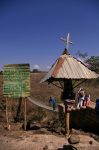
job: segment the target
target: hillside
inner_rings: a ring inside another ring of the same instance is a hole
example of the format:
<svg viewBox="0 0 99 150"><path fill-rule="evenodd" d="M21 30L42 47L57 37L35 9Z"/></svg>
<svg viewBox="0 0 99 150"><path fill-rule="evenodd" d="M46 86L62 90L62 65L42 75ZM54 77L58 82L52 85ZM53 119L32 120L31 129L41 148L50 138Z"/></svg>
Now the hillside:
<svg viewBox="0 0 99 150"><path fill-rule="evenodd" d="M68 148L73 149L81 150L85 149L89 150L91 148L94 150L98 150L99 146L99 137L91 133L86 133L82 131L73 130L73 133L79 135L80 139L80 143L78 145L76 144L73 148L70 144L69 146L68 140L63 136L65 135L59 135L59 131L57 134L57 132L49 131L47 129L48 124L45 123L48 123L53 124L55 119L57 118L57 114L50 111L51 112L42 109L32 104L31 102L27 101L27 122L30 122L32 126L31 125L31 130L27 131L23 131L22 126L23 126L24 118L24 100L22 101L19 119L20 122L15 123L14 117L18 114L18 110L20 101L19 100L9 99L8 106L9 104L9 119L11 126L11 127L10 131L6 130L5 103L5 99L3 96L3 78L1 74L0 79L0 144L1 150L17 150L17 148L20 150L31 150L29 149L36 150L43 150L47 149L52 150L64 150ZM40 84L40 80L45 76L45 73L31 73L31 96L32 96L42 103L44 103L48 106L49 98L52 94L56 99L59 99L61 95L62 90L52 85L47 85L49 84L45 83ZM98 90L99 88L98 81L89 81L91 82L87 82L82 85L87 91L91 93L92 100L95 100L96 97L98 97ZM58 127L58 124L55 124L56 128ZM41 128L38 131L37 128ZM91 146L90 142L91 143L93 144ZM75 91L77 90L76 88ZM34 125L34 130L33 128Z"/></svg>
<svg viewBox="0 0 99 150"><path fill-rule="evenodd" d="M45 101L43 102L48 103L49 99L49 98L51 95L55 97L56 98L60 98L61 96L62 89L59 88L51 84L45 83L47 82L41 83L40 84L40 80L44 77L46 73L31 73L30 79L31 81L30 80L31 88L31 96L32 96L41 101ZM86 92L87 90L88 94L89 92L91 96L91 100L94 101L95 101L96 98L99 97L99 96L98 92L99 94L98 88L99 90L99 79L97 80L90 80L82 84L74 90L77 91L77 89L81 86L83 86ZM0 98L2 101L3 97L3 78L1 74L0 76Z"/></svg>
<svg viewBox="0 0 99 150"><path fill-rule="evenodd" d="M61 89L57 88L59 87L54 86L51 84L48 85L48 83L40 83L40 80L44 77L46 73L32 73L31 76L31 95L39 100L44 101L46 103L48 103L49 99L49 98L51 95L55 97L55 98L59 98L61 94Z"/></svg>
<svg viewBox="0 0 99 150"><path fill-rule="evenodd" d="M62 89L59 88L51 84L48 85L48 83L40 83L40 80L44 77L46 73L32 73L31 76L31 95L39 100L44 101L46 103L48 102L49 98L51 95L54 96L54 97L59 99L61 96ZM84 87L85 91L89 93L91 96L91 100L94 101L95 101L96 98L99 97L99 79L97 80L90 80L83 83L76 88L75 89L74 91L76 92L80 86Z"/></svg>

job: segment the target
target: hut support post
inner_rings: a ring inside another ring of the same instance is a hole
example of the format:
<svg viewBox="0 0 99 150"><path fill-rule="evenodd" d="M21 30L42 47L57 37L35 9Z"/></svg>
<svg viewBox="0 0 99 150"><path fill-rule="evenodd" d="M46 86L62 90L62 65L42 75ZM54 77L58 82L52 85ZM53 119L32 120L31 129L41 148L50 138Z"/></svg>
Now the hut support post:
<svg viewBox="0 0 99 150"><path fill-rule="evenodd" d="M68 99L70 100L73 99L74 95L73 91L72 80L70 79L65 79L64 82L64 89L62 97L63 101L64 99L65 109L65 134L66 136L69 135L70 129L70 111L68 111L68 104L65 103L65 100Z"/></svg>
<svg viewBox="0 0 99 150"><path fill-rule="evenodd" d="M67 108L65 104L65 136L68 136L70 132L69 129L70 131L70 113L71 112L67 111Z"/></svg>

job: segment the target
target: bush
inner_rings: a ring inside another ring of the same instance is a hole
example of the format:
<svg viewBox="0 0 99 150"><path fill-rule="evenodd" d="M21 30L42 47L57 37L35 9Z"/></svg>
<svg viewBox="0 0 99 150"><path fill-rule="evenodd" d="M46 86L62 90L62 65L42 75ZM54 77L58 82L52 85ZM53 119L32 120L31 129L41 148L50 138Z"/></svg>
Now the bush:
<svg viewBox="0 0 99 150"><path fill-rule="evenodd" d="M6 104L0 103L0 108L1 110L5 110L6 106L4 105Z"/></svg>

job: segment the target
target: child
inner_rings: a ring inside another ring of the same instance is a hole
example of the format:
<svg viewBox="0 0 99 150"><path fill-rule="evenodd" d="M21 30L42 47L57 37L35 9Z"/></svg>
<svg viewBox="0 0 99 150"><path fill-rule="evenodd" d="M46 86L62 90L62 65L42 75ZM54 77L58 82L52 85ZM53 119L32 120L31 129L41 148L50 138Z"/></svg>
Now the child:
<svg viewBox="0 0 99 150"><path fill-rule="evenodd" d="M90 101L90 94L87 94L86 92L84 99L84 106L88 106Z"/></svg>

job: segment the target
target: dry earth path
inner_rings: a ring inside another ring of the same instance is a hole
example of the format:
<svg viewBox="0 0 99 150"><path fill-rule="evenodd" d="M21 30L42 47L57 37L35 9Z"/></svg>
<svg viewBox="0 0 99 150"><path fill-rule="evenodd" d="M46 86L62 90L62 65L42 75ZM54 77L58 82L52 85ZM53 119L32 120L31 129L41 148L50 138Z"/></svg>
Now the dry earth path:
<svg viewBox="0 0 99 150"><path fill-rule="evenodd" d="M5 133L1 134L0 135L0 150L64 150L63 147L65 147L69 145L68 140L64 137L57 136L50 134L51 135L43 134L35 134L31 131L6 131ZM77 148L77 150L99 150L99 143L91 137L90 137L87 135L79 135L80 139L80 143L72 146ZM91 142L93 144L90 144L90 140Z"/></svg>

